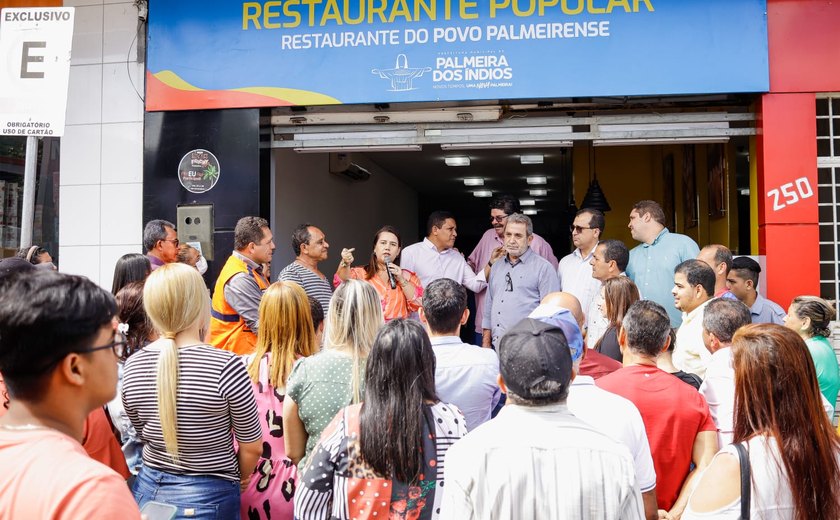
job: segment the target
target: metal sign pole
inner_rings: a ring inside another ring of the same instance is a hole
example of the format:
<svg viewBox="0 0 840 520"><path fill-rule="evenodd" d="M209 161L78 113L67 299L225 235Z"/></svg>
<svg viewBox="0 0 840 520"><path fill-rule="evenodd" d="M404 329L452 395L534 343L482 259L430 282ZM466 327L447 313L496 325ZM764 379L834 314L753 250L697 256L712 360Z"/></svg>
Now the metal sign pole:
<svg viewBox="0 0 840 520"><path fill-rule="evenodd" d="M32 240L34 216L34 210L36 186L36 174L39 138L36 136L28 136L26 144L25 167L23 189L23 197L21 221L21 225L20 248L29 248L32 244Z"/></svg>

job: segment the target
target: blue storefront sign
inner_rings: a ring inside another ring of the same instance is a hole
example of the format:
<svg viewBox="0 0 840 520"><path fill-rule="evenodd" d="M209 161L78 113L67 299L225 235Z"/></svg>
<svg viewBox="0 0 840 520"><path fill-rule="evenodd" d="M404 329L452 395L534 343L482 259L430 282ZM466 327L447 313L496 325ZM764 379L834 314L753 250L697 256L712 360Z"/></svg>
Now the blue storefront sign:
<svg viewBox="0 0 840 520"><path fill-rule="evenodd" d="M762 92L769 89L766 2L758 0L277 0L258 1L191 0L150 0L147 72L147 110L154 110L422 101L439 101Z"/></svg>

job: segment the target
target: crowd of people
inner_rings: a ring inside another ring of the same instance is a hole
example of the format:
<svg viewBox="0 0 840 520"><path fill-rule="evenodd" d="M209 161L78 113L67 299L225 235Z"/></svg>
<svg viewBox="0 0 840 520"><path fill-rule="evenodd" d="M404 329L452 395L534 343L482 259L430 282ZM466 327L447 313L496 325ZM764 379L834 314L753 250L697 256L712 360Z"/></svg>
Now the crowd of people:
<svg viewBox="0 0 840 520"><path fill-rule="evenodd" d="M457 221L451 212L431 213L423 241L404 247L398 229L386 225L375 232L366 265L355 265L355 247L342 248L338 268L331 276L318 270L330 250L324 231L312 224L299 225L290 238L295 259L272 280L269 268L276 243L266 219L243 216L234 230L234 246L210 292L202 277L208 266L200 251L179 241L174 224L155 219L144 227L144 254L127 254L117 262L111 293L84 278L55 272L37 246L0 264L0 468L0 518L141 518L262 519L416 518L421 519L559 519L840 518L840 439L831 422L840 387L840 368L829 340L835 307L817 296L795 297L787 311L758 293L760 264L717 243L700 248L690 237L670 232L657 202L640 200L631 211L628 227L639 244L630 251L622 241L606 238L604 213L586 207L577 213L570 229L575 251L558 260L511 196L490 201L490 226L470 256L456 250ZM470 292L474 293L475 329L461 335L470 318Z"/></svg>

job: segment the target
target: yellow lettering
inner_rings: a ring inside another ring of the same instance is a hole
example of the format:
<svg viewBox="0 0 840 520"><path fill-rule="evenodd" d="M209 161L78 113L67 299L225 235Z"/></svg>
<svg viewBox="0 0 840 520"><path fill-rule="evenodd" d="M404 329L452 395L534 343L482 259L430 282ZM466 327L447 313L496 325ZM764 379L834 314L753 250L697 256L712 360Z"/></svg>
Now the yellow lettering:
<svg viewBox="0 0 840 520"><path fill-rule="evenodd" d="M350 25L357 25L363 23L365 16L365 10L366 0L359 0L359 13L357 18L350 18L350 0L344 0L344 15L346 23Z"/></svg>
<svg viewBox="0 0 840 520"><path fill-rule="evenodd" d="M445 4L444 5L444 19L446 20L450 20L451 18L451 5L450 0L444 0Z"/></svg>
<svg viewBox="0 0 840 520"><path fill-rule="evenodd" d="M261 29L259 22L259 18L261 14L261 4L257 2L245 2L243 5L242 26L242 30L249 30L249 22L253 22L255 29Z"/></svg>
<svg viewBox="0 0 840 520"><path fill-rule="evenodd" d="M436 6L437 4L435 0L430 0L431 4L424 0L415 0L414 5L414 10L416 14L416 20L419 20L420 16L420 12L421 8L425 11L428 18L433 21L436 20Z"/></svg>
<svg viewBox="0 0 840 520"><path fill-rule="evenodd" d="M611 13L615 6L622 6L625 12L632 12L629 4L629 0L610 0L606 10L607 13Z"/></svg>
<svg viewBox="0 0 840 520"><path fill-rule="evenodd" d="M315 18L315 5L322 3L322 0L301 0L303 4L308 6L308 27L314 27L316 23Z"/></svg>
<svg viewBox="0 0 840 520"><path fill-rule="evenodd" d="M300 1L298 0L286 0L283 7L283 12L285 17L292 19L292 21L284 23L283 26L285 28L295 28L299 27L301 22L301 18L300 13L296 10L291 9L294 6L299 5Z"/></svg>
<svg viewBox="0 0 840 520"><path fill-rule="evenodd" d="M519 6L519 0L513 0L513 11L516 16L520 17L524 17L531 16L534 12L536 7L533 0L529 0L528 6L529 6L527 11L522 11Z"/></svg>
<svg viewBox="0 0 840 520"><path fill-rule="evenodd" d="M368 23L370 24L374 23L374 15L378 15L381 22L383 23L387 22L384 13L386 8L387 0L381 0L379 6L375 8L374 3L377 0L370 0L368 7Z"/></svg>
<svg viewBox="0 0 840 520"><path fill-rule="evenodd" d="M605 8L597 8L593 5L594 1L595 0L587 0L587 10L589 13L596 14L601 14L605 12Z"/></svg>
<svg viewBox="0 0 840 520"><path fill-rule="evenodd" d="M573 9L570 8L568 4L569 4L571 0L562 0L561 8L564 14L571 15L576 15L582 13L584 8L584 0L577 0L577 7Z"/></svg>
<svg viewBox="0 0 840 520"><path fill-rule="evenodd" d="M496 11L506 9L510 7L511 0L491 0L490 9L490 15L491 19L496 17Z"/></svg>
<svg viewBox="0 0 840 520"><path fill-rule="evenodd" d="M390 23L394 22L394 21L397 16L401 16L407 21L412 21L411 13L408 8L406 4L406 0L394 0L394 6L392 7L388 21Z"/></svg>
<svg viewBox="0 0 840 520"><path fill-rule="evenodd" d="M338 25L342 25L343 21L337 4L337 0L327 0L325 8L320 21L320 26L326 26L328 21L334 21Z"/></svg>
<svg viewBox="0 0 840 520"><path fill-rule="evenodd" d="M640 1L644 3L646 7L649 12L654 12L654 9L652 5L649 0L634 0L634 5L633 12L638 12L639 10L639 5Z"/></svg>
<svg viewBox="0 0 840 520"><path fill-rule="evenodd" d="M460 0L460 19L473 19L478 18L478 14L474 12L472 13L467 13L467 7L472 9L476 8L477 2L473 1L465 0Z"/></svg>
<svg viewBox="0 0 840 520"><path fill-rule="evenodd" d="M539 16L543 16L545 13L545 7L553 7L558 6L559 0L539 0L539 6L538 10L539 12Z"/></svg>
<svg viewBox="0 0 840 520"><path fill-rule="evenodd" d="M279 9L282 4L282 1L266 1L263 7L264 11L263 18L263 24L266 29L278 29L282 27L282 23L271 21L275 19L279 18L281 14ZM279 8L275 10L272 8Z"/></svg>

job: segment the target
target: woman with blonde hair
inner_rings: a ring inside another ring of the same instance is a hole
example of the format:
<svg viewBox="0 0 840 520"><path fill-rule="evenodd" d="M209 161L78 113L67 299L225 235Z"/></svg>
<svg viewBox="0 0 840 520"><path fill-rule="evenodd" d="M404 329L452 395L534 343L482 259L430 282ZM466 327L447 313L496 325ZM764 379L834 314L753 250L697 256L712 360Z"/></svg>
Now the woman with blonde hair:
<svg viewBox="0 0 840 520"><path fill-rule="evenodd" d="M154 271L146 281L143 294L144 307L160 338L132 355L125 363L122 396L125 411L144 445L143 464L132 489L139 506L153 500L177 506L176 518L205 519L238 519L240 512L240 486L246 487L261 450L261 432L255 400L244 364L234 354L211 347L205 340L209 324L210 304L203 280L195 268L172 262ZM234 435L239 445L238 453L234 449Z"/></svg>
<svg viewBox="0 0 840 520"><path fill-rule="evenodd" d="M814 365L804 353L805 346L802 338L790 329L774 324L752 324L737 330L732 341L735 391L734 442L719 452L701 476L683 515L683 520L697 520L702 518L731 519L835 520L840 517L840 496L835 492L840 486L840 441L823 409Z"/></svg>
<svg viewBox="0 0 840 520"><path fill-rule="evenodd" d="M341 408L361 402L363 394L364 366L377 333L383 322L382 306L378 294L371 284L362 281L350 279L339 286L331 298L324 339L325 349L312 357L301 359L296 363L288 380L286 397L284 401L283 419L286 454L296 464L309 457L323 430Z"/></svg>
<svg viewBox="0 0 840 520"><path fill-rule="evenodd" d="M831 335L830 322L835 316L835 309L827 300L814 296L801 296L794 298L784 319L785 326L793 330L802 337L814 362L821 393L834 408L840 389L840 370L833 347L827 338Z"/></svg>
<svg viewBox="0 0 840 520"><path fill-rule="evenodd" d="M250 485L242 492L241 519L269 518L274 519L293 519L293 498L297 485L297 468L285 454L284 433L282 418L286 382L296 360L316 353L316 339L309 299L305 291L293 281L278 281L271 285L263 295L259 308L259 330L254 354L244 357L255 395L263 433L263 452L250 479Z"/></svg>

